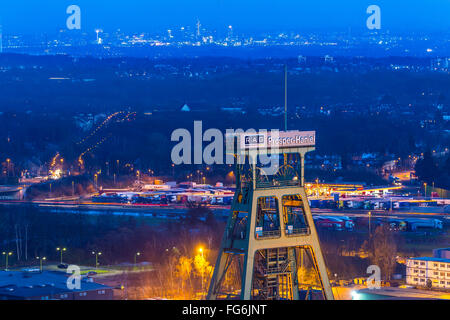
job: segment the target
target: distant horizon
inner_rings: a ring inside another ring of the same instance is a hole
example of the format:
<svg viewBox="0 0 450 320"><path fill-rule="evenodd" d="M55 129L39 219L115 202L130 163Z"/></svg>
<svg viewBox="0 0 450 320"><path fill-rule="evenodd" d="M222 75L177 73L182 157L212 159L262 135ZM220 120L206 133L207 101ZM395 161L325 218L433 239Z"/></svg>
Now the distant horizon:
<svg viewBox="0 0 450 320"><path fill-rule="evenodd" d="M346 34L350 34L353 36L363 36L371 34L376 35L376 34L385 35L387 34L405 36L410 35L450 35L450 30L400 30L396 29L392 30L388 29L376 30L370 30L363 28L358 29L354 28L327 30L318 28L314 29L294 28L286 28L284 29L250 30L242 30L234 32L236 36L242 36L272 35L276 33L285 33L289 34L294 33L307 35L314 34L321 35ZM96 27L92 29L70 30L62 28L57 30L38 30L21 32L12 30L8 30L5 26L0 24L3 35L12 36L26 36L49 35L55 35L63 32L83 34L91 34L95 36ZM167 28L154 29L148 30L124 30L120 28L116 29L110 29L102 28L102 33L113 33L119 31L129 35L134 34L159 35L167 32ZM221 35L225 35L226 27L222 29L210 29L205 26L207 31ZM195 25L183 25L178 27L192 27ZM179 26L171 26L172 28Z"/></svg>

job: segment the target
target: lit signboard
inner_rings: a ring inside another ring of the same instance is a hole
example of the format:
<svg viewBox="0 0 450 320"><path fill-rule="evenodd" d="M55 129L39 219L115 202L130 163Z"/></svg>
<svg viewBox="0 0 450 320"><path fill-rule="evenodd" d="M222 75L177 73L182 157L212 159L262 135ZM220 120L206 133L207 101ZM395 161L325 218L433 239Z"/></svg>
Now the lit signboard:
<svg viewBox="0 0 450 320"><path fill-rule="evenodd" d="M269 149L280 148L278 149L293 148L315 146L315 131L289 131L285 132L281 131L266 131L268 132L244 133L240 134L239 138L241 150L265 149Z"/></svg>

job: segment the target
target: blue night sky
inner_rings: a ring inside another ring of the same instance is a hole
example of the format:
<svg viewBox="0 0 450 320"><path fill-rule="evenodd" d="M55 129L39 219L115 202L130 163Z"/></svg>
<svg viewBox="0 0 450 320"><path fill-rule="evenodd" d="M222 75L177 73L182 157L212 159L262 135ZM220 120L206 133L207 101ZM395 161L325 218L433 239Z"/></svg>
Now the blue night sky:
<svg viewBox="0 0 450 320"><path fill-rule="evenodd" d="M372 4L380 5L382 16L382 29L396 31L448 31L450 27L450 0L311 0L307 1L297 0L125 0L7 0L0 2L0 17L5 33L53 32L65 27L66 9L71 4L80 5L82 12L82 29L89 31L99 27L107 31L119 29L134 32L146 32L159 31L176 26L194 25L198 16L204 28L222 30L228 25L233 25L235 32L257 31L308 30L334 31L347 30L350 26L353 30L364 29L367 17L366 8Z"/></svg>

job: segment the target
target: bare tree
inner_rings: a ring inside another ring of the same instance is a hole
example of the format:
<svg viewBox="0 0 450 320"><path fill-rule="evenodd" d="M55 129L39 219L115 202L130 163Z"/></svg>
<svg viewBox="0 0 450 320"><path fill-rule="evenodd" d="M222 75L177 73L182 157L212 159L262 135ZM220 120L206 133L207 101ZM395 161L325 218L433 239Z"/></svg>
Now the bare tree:
<svg viewBox="0 0 450 320"><path fill-rule="evenodd" d="M371 263L379 266L383 275L385 280L390 280L395 268L396 263L397 247L394 236L390 230L388 225L384 225L378 227L375 232L368 245L369 256Z"/></svg>

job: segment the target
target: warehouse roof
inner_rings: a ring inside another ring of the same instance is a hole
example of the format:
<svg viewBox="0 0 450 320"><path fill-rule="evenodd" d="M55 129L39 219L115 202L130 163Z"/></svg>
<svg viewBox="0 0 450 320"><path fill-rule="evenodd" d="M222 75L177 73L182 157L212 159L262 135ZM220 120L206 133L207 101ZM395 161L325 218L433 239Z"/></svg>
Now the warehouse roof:
<svg viewBox="0 0 450 320"><path fill-rule="evenodd" d="M83 278L81 282L81 289L70 290L67 286L67 280L70 275L62 272L52 271L43 271L42 273L38 271L2 271L0 274L0 296L4 296L28 298L72 292L82 292L103 289L110 289L110 287L97 283L88 281L88 278Z"/></svg>

